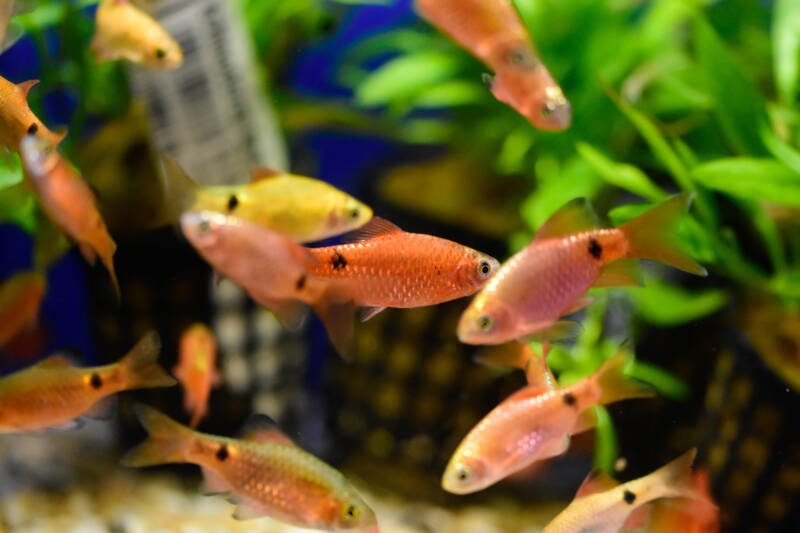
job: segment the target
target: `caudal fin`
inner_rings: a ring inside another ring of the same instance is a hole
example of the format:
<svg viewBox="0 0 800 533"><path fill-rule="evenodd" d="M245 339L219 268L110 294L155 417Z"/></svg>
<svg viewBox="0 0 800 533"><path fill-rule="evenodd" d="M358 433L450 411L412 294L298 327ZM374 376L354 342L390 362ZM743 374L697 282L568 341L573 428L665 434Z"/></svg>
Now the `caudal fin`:
<svg viewBox="0 0 800 533"><path fill-rule="evenodd" d="M149 434L148 439L128 452L121 460L122 465L132 467L140 467L171 463L185 462L185 451L195 433L190 429L176 422L157 410L141 404L137 404L134 409L138 419Z"/></svg>
<svg viewBox="0 0 800 533"><path fill-rule="evenodd" d="M168 387L176 384L176 380L172 377L156 362L158 357L161 345L158 334L154 331L146 333L134 347L119 363L126 377L125 389Z"/></svg>
<svg viewBox="0 0 800 533"><path fill-rule="evenodd" d="M655 395L652 388L645 384L628 377L623 373L631 358L624 354L624 348L621 348L616 354L609 359L595 372L594 377L601 393L599 404L604 405L627 399L651 397Z"/></svg>
<svg viewBox="0 0 800 533"><path fill-rule="evenodd" d="M675 231L680 218L687 210L693 197L691 193L686 192L671 197L652 209L634 219L622 224L619 228L626 237L630 257L649 259L665 263L688 272L703 276L707 275L707 271L680 248L675 235Z"/></svg>
<svg viewBox="0 0 800 533"><path fill-rule="evenodd" d="M160 155L161 176L163 188L163 197L161 211L154 226L176 224L182 213L189 204L196 193L198 186L192 179L175 161L165 154Z"/></svg>

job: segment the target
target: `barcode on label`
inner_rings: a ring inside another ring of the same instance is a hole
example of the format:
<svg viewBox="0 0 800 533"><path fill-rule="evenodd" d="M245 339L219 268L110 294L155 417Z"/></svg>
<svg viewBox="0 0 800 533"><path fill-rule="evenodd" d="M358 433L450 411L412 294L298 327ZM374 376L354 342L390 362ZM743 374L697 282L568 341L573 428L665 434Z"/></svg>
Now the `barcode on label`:
<svg viewBox="0 0 800 533"><path fill-rule="evenodd" d="M285 170L288 165L285 145L262 84L248 31L234 2L223 0L167 0L160 2L151 2L154 16L181 45L185 59L180 68L172 71L158 71L132 66L131 82L134 95L145 103L155 147L178 161L194 179L203 184L230 184L245 182L252 166L262 165Z"/></svg>

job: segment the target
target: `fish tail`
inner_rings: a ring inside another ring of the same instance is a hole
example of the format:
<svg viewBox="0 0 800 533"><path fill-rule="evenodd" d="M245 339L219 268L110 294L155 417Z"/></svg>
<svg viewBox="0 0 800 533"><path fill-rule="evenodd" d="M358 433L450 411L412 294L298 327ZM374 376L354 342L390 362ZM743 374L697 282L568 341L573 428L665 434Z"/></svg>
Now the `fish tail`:
<svg viewBox="0 0 800 533"><path fill-rule="evenodd" d="M668 497L686 498L703 502L713 506L716 506L701 489L696 482L692 472L692 465L697 453L697 448L692 448L669 463L648 475L645 479L649 478L649 482L642 484L650 489L653 493L644 495L647 501L654 499Z"/></svg>
<svg viewBox="0 0 800 533"><path fill-rule="evenodd" d="M121 290L114 266L113 257L116 251L117 247L115 243L105 229L98 252L101 261L107 270L111 279L116 297L119 303L121 300Z"/></svg>
<svg viewBox="0 0 800 533"><path fill-rule="evenodd" d="M124 372L125 380L125 389L167 387L175 384L176 380L172 377L156 362L158 357L161 345L158 334L154 331L150 331L142 337L134 347L119 363Z"/></svg>
<svg viewBox="0 0 800 533"><path fill-rule="evenodd" d="M693 193L685 192L669 198L660 204L636 218L623 224L619 228L625 236L628 244L628 256L638 258L649 259L661 262L691 273L703 276L707 275L707 271L680 248L675 235L675 229L680 218L687 210L693 197Z"/></svg>
<svg viewBox="0 0 800 533"><path fill-rule="evenodd" d="M602 364L595 374L595 381L600 390L600 397L599 404L604 405L627 399L652 397L655 393L650 386L630 378L624 374L624 369L632 359L624 354L624 348Z"/></svg>
<svg viewBox="0 0 800 533"><path fill-rule="evenodd" d="M194 433L191 429L178 423L155 409L141 404L135 404L135 413L138 419L150 436L145 441L125 454L121 460L122 465L132 467L140 467L171 463L185 462L186 452L188 446Z"/></svg>
<svg viewBox="0 0 800 533"><path fill-rule="evenodd" d="M157 223L153 226L175 224L186 207L197 192L198 185L174 160L165 154L160 154L161 176L163 188L163 198L161 212L157 217Z"/></svg>

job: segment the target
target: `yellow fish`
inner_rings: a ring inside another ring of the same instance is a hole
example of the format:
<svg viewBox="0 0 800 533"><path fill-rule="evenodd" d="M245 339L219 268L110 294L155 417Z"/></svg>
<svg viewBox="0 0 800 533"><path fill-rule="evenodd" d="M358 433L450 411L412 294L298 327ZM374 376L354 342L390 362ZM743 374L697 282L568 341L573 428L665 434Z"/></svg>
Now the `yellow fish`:
<svg viewBox="0 0 800 533"><path fill-rule="evenodd" d="M202 468L207 487L211 493L225 493L238 505L233 518L246 519L268 516L299 527L330 531L378 531L375 515L341 473L299 447L279 430L268 418L262 415L246 429L242 439L227 438L197 432L172 420L156 410L142 405L136 405L137 416L150 435L148 440L128 453L122 460L123 465L136 467L172 463L193 463Z"/></svg>
<svg viewBox="0 0 800 533"><path fill-rule="evenodd" d="M626 526L635 527L632 522L639 523L637 515L645 504L661 498L686 498L714 505L696 486L691 467L696 455L696 449L692 449L666 465L648 475L620 485L596 471L589 475L571 503L543 529L541 533L578 533L582 532L603 533L614 533Z"/></svg>
<svg viewBox="0 0 800 533"><path fill-rule="evenodd" d="M372 217L372 209L351 196L320 180L259 167L252 169L251 184L227 186L201 186L195 183L177 164L166 156L162 156L166 195L166 223L176 223L184 212L211 211L240 218L300 242L313 242L352 231L366 224Z"/></svg>
<svg viewBox="0 0 800 533"><path fill-rule="evenodd" d="M49 428L68 428L75 425L75 420L82 416L96 416L106 410L103 399L117 392L134 389L172 386L176 382L156 362L160 346L159 337L154 331L144 336L128 354L116 363L104 366L84 368L73 367L64 358L53 356L35 365L0 379L0 433L26 432Z"/></svg>
<svg viewBox="0 0 800 533"><path fill-rule="evenodd" d="M91 48L99 62L124 59L143 66L160 69L175 69L183 62L183 54L180 46L157 21L127 0L106 0L100 3L96 13L96 31L91 44Z"/></svg>
<svg viewBox="0 0 800 533"><path fill-rule="evenodd" d="M28 106L27 98L30 91L38 82L38 80L31 80L16 84L0 76L0 143L13 151L18 151L23 137L29 134L35 135L46 140L54 145L58 145L66 135L66 132L55 133L49 130L34 114Z"/></svg>

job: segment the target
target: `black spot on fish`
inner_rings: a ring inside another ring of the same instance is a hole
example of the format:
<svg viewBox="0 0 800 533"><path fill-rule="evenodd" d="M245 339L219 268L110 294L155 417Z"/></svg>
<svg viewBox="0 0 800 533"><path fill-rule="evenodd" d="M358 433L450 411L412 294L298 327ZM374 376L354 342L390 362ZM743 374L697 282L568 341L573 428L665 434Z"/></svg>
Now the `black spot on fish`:
<svg viewBox="0 0 800 533"><path fill-rule="evenodd" d="M103 383L101 378L97 373L93 373L90 378L89 384L95 389L97 389L101 388Z"/></svg>
<svg viewBox="0 0 800 533"><path fill-rule="evenodd" d="M354 518L356 514L356 510L355 506L351 504L347 507L346 512L346 513L349 517Z"/></svg>
<svg viewBox="0 0 800 533"><path fill-rule="evenodd" d="M239 201L236 195L231 195L229 198L227 206L228 207L228 211L231 212L239 205Z"/></svg>
<svg viewBox="0 0 800 533"><path fill-rule="evenodd" d="M155 56L159 59L164 59L166 56L166 50L162 48L157 48L155 51Z"/></svg>
<svg viewBox="0 0 800 533"><path fill-rule="evenodd" d="M30 125L27 131L28 134L31 135L35 135L38 131L39 128L37 124L35 123L34 123Z"/></svg>
<svg viewBox="0 0 800 533"><path fill-rule="evenodd" d="M573 406L576 404L576 400L575 396L571 393L569 392L565 392L562 397L565 404L569 406Z"/></svg>
<svg viewBox="0 0 800 533"><path fill-rule="evenodd" d="M296 284L296 288L298 291L303 289L305 285L306 281L306 275L303 275L297 280Z"/></svg>
<svg viewBox="0 0 800 533"><path fill-rule="evenodd" d="M625 490L623 496L624 501L628 504L633 504L636 498L636 495L632 492L628 490Z"/></svg>
<svg viewBox="0 0 800 533"><path fill-rule="evenodd" d="M227 447L228 446L223 444L219 449L216 454L217 459L220 461L225 461L229 456L229 452Z"/></svg>
<svg viewBox="0 0 800 533"><path fill-rule="evenodd" d="M602 248L596 239L592 238L589 243L589 251L590 255L596 259L600 259L602 255Z"/></svg>
<svg viewBox="0 0 800 533"><path fill-rule="evenodd" d="M334 270L342 269L346 267L348 263L344 256L340 252L335 252L331 260L332 265Z"/></svg>

